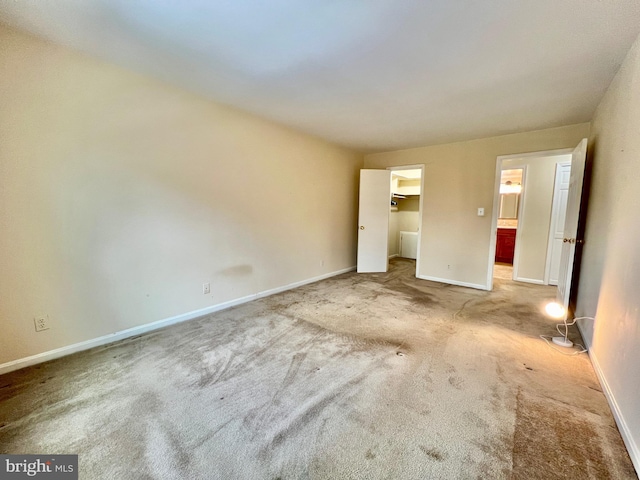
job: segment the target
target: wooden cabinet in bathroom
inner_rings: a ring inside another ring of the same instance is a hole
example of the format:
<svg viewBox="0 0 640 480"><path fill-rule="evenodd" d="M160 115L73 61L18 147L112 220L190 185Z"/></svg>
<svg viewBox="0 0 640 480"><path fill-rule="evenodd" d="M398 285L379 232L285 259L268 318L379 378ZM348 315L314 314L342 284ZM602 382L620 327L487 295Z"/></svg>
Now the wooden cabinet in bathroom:
<svg viewBox="0 0 640 480"><path fill-rule="evenodd" d="M516 228L498 228L497 231L496 252L495 261L503 263L513 264L514 253L515 249L516 232Z"/></svg>

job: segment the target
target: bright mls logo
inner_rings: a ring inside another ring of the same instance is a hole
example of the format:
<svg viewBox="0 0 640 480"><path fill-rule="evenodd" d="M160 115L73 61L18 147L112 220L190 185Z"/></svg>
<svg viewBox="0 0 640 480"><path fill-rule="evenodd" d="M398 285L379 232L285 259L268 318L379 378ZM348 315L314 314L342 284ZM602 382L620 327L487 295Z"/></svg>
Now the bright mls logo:
<svg viewBox="0 0 640 480"><path fill-rule="evenodd" d="M78 480L78 455L0 455L0 480L26 479L30 478L54 480Z"/></svg>

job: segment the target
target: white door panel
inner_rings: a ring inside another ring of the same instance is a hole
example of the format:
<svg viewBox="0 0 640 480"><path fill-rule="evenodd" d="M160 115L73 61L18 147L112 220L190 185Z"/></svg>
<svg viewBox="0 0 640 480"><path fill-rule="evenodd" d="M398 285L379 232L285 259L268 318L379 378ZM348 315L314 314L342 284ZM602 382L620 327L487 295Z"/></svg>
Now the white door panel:
<svg viewBox="0 0 640 480"><path fill-rule="evenodd" d="M550 265L549 285L557 285L558 283L560 267L560 255L562 248L562 238L558 239L553 239L552 254Z"/></svg>
<svg viewBox="0 0 640 480"><path fill-rule="evenodd" d="M386 272L388 268L388 244L389 218L391 194L391 172L387 170L372 170L366 169L360 171L359 214L358 235L357 272Z"/></svg>
<svg viewBox="0 0 640 480"><path fill-rule="evenodd" d="M566 211L570 179L571 163L561 163L556 166L556 177L554 186L554 190L552 210L552 222L551 226L548 253L549 258L547 266L548 270L546 276L548 285L557 285L559 276L561 254L566 216Z"/></svg>

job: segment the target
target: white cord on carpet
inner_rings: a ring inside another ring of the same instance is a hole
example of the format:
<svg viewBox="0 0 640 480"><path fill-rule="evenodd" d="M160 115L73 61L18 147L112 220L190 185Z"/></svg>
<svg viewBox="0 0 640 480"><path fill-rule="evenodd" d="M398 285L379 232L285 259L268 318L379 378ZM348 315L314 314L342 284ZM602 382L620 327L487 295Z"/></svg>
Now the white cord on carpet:
<svg viewBox="0 0 640 480"><path fill-rule="evenodd" d="M594 317L583 316L585 317L575 317L571 323L567 323L566 317L562 324L557 324L556 329L560 335L561 335L566 339L568 336L568 326L574 325L578 320L587 319L595 320ZM547 344L551 348L561 354L568 356L572 356L587 352L588 350L581 344L574 344L582 348L581 350L571 353L567 353L553 346L551 342L552 337L547 335L539 335ZM561 325L565 327L564 335L560 330Z"/></svg>

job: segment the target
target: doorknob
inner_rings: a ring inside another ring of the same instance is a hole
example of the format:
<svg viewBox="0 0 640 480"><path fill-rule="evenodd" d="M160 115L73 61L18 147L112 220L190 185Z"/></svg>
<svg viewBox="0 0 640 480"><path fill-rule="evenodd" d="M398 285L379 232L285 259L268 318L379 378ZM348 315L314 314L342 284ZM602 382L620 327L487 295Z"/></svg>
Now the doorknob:
<svg viewBox="0 0 640 480"><path fill-rule="evenodd" d="M358 227L361 229L359 230L363 230L366 228L363 226Z"/></svg>
<svg viewBox="0 0 640 480"><path fill-rule="evenodd" d="M569 239L567 238L563 238L563 243L565 243L569 242Z"/></svg>

